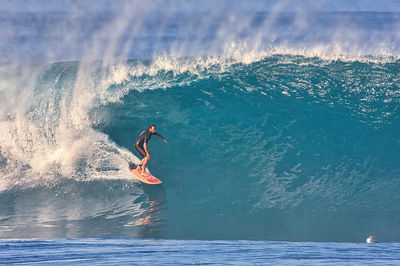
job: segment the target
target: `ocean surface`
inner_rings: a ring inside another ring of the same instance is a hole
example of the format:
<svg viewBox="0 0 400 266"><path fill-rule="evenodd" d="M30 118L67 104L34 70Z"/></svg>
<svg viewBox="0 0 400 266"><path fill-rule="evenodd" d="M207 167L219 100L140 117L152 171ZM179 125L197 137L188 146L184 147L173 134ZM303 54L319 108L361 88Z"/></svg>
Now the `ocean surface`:
<svg viewBox="0 0 400 266"><path fill-rule="evenodd" d="M398 265L400 261L400 243L390 243L369 245L356 243L302 242L277 242L240 240L230 241L177 240L129 239L86 239L60 240L0 241L0 264L19 264L72 265L76 264L93 265L341 265Z"/></svg>
<svg viewBox="0 0 400 266"><path fill-rule="evenodd" d="M0 12L2 29L0 36L0 263L149 263L155 259L161 264L187 263L250 264L399 263L400 219L400 51L400 12L320 11L312 7L287 11L281 6L266 10L250 10L238 2L221 2L214 8L189 3L166 10L166 2L142 3L133 1L120 6L111 5L106 11L75 3L71 9L60 11L49 9L39 12L31 5L32 10ZM162 185L152 186L139 183L129 171L128 163L141 161L133 146L137 136L153 122L168 141L167 145L154 135L149 144L150 155L149 171L163 181ZM362 242L371 234L381 243L369 246Z"/></svg>

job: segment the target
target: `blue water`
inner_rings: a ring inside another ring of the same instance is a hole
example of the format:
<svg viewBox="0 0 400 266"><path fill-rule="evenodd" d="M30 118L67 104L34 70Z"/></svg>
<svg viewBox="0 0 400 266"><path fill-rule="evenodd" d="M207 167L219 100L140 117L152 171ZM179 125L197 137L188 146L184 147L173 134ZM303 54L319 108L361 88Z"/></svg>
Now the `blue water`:
<svg viewBox="0 0 400 266"><path fill-rule="evenodd" d="M328 243L294 242L240 241L161 240L111 239L76 239L72 240L55 240L9 241L0 243L0 264L31 264L66 265L76 264L99 265L194 265L278 265L331 265L335 264L356 265L398 265L400 261L400 247L398 243L388 244L376 244L370 245L354 243Z"/></svg>
<svg viewBox="0 0 400 266"><path fill-rule="evenodd" d="M238 2L222 2L213 8L192 2L167 9L166 2L140 4L136 2L110 4L106 1L94 6L37 3L0 12L3 29L0 33L0 235L4 248L0 262L34 263L30 259L51 262L99 263L104 250L110 250L109 263L138 263L155 261L147 255L160 256L160 264L193 262L196 252L200 252L200 263L210 261L217 264L234 263L352 263L392 263L397 257L400 234L400 134L400 39L397 32L400 17L396 10L386 12L319 10L320 6L308 3L291 10L287 4L275 5L255 2L256 11ZM138 134L154 122L158 130L168 141L167 145L155 136L149 143L150 154L149 171L163 181L163 185L151 186L136 181L127 166L140 160L133 146ZM372 233L382 244L367 246L362 242ZM131 254L127 250L141 247L144 253ZM239 251L244 252L243 257L231 257ZM90 254L84 251L85 244L92 250ZM57 254L53 258L48 249L53 249ZM122 254L118 261L112 252ZM219 249L217 256L209 250Z"/></svg>

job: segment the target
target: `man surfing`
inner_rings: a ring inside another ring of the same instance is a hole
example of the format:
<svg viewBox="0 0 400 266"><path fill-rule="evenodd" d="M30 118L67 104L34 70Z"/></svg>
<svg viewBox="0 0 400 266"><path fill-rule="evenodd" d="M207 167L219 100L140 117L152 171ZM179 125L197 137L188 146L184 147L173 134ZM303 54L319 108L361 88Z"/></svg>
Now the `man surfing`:
<svg viewBox="0 0 400 266"><path fill-rule="evenodd" d="M137 169L139 174L142 175L146 176L147 175L151 175L147 172L146 171L146 167L150 157L147 146L148 141L150 140L152 135L155 135L159 137L167 144L167 140L162 136L158 133L156 132L156 128L155 124L151 124L148 128L148 129L143 131L137 138L135 146L135 148L143 157L143 158Z"/></svg>

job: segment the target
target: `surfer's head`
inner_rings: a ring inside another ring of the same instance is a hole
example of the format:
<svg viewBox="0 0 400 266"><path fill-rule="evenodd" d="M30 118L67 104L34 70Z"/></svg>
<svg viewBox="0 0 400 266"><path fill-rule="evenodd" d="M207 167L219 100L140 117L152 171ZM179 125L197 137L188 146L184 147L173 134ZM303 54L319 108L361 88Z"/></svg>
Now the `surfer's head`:
<svg viewBox="0 0 400 266"><path fill-rule="evenodd" d="M156 129L156 125L155 124L151 124L148 129L151 133L155 133Z"/></svg>

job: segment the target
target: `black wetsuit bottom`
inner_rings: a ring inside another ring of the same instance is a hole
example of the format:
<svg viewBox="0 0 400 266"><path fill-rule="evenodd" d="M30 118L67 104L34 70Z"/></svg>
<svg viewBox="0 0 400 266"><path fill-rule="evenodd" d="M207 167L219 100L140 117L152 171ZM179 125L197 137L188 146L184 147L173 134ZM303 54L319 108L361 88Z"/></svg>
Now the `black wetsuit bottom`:
<svg viewBox="0 0 400 266"><path fill-rule="evenodd" d="M138 145L138 143L136 143L135 146L135 148L139 153L140 154L144 157L146 157L146 152L144 151L144 147L142 145Z"/></svg>

